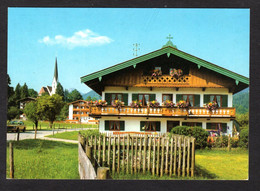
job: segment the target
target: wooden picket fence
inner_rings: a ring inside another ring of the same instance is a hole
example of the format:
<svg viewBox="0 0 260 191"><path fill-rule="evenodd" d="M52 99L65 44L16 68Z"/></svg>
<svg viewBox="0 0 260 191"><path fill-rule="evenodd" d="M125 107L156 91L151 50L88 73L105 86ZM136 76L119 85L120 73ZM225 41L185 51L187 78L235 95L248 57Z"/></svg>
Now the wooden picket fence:
<svg viewBox="0 0 260 191"><path fill-rule="evenodd" d="M173 176L171 175L182 176L194 176L195 160L195 138L191 137L177 135L158 137L151 135L140 136L132 135L121 136L120 135L108 135L102 134L99 136L84 137L79 134L79 140L83 147L89 149L92 156L100 166L108 167L112 173L129 173L133 174L142 173L144 174L149 172L153 175L161 176L166 175Z"/></svg>

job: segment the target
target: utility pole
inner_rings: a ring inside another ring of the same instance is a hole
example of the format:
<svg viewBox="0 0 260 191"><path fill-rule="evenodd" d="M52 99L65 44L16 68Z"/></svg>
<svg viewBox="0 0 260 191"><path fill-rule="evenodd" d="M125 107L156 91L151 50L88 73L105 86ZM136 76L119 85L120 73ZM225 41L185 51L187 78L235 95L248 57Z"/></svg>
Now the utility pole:
<svg viewBox="0 0 260 191"><path fill-rule="evenodd" d="M137 47L141 45L138 43L134 43L133 46L134 46L133 51L133 56L137 57L138 56L137 52L141 50L139 49L141 48Z"/></svg>

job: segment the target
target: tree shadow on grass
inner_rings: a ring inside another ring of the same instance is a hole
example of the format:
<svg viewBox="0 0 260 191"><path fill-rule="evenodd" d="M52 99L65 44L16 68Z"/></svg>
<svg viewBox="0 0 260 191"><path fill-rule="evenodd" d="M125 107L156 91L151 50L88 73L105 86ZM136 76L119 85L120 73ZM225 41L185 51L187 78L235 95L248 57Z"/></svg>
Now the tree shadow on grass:
<svg viewBox="0 0 260 191"><path fill-rule="evenodd" d="M205 168L197 164L195 166L195 177L202 177L208 179L214 179L218 178L216 174L212 173Z"/></svg>
<svg viewBox="0 0 260 191"><path fill-rule="evenodd" d="M35 139L37 140L31 139L25 139L27 140L23 140L16 142L18 141L12 141L13 145L14 148L20 150L30 150L35 149L37 148L46 150L48 149L52 149L56 147L61 147L69 149L77 147L77 145L68 143L53 141L45 140ZM9 144L6 146L9 147Z"/></svg>

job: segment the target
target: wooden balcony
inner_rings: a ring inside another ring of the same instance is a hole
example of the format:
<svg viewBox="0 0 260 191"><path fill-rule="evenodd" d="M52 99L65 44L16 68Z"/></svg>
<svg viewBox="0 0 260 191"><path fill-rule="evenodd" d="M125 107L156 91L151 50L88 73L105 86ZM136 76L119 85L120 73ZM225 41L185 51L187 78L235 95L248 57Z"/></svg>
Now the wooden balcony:
<svg viewBox="0 0 260 191"><path fill-rule="evenodd" d="M189 85L190 83L191 76L189 75L185 75L181 76L178 78L173 77L169 75L164 75L160 76L155 76L157 77L151 76L143 76L143 83L147 85L167 84L178 85Z"/></svg>
<svg viewBox="0 0 260 191"><path fill-rule="evenodd" d="M105 107L91 107L90 110L90 115L97 116L113 115L120 116L128 116L126 115L133 116L166 116L173 117L171 116L190 117L235 117L235 108L218 108L217 110L209 111L208 109L200 107L193 107L189 108L189 110L185 109L171 108L160 107L156 108L146 108L148 107L140 108L133 108L128 106L122 107L119 111L118 109L113 107L114 106L109 106Z"/></svg>

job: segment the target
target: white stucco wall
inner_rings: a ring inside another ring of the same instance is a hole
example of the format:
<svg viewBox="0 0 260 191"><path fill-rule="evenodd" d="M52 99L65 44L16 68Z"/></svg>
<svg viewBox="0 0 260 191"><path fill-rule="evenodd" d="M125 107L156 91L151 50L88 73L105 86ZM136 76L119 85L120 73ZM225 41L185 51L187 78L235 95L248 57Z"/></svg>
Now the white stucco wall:
<svg viewBox="0 0 260 191"><path fill-rule="evenodd" d="M176 94L200 94L200 107L203 107L203 104L204 94L217 94L228 95L228 107L232 107L233 99L232 93L229 93L229 90L226 88L206 88L205 91L202 91L202 88L180 88L177 92L175 88L153 88L152 91L148 88L130 87L126 90L127 89L123 87L119 87L107 86L102 93L102 100L105 100L105 93L128 93L128 106L132 101L132 95L133 93L156 94L156 99L160 104L161 106L162 102L162 94L172 94L173 96L173 102L176 103Z"/></svg>
<svg viewBox="0 0 260 191"><path fill-rule="evenodd" d="M108 120L121 121L125 121L125 132L129 131L134 132L140 132L140 122L143 121L160 121L161 123L161 133L166 133L167 131L167 121L179 121L181 126L182 124L182 122L202 122L202 128L205 129L206 129L206 123L227 123L228 128L229 127L227 131L227 134L232 134L233 122L228 119L213 119L207 120L207 118L193 119L189 119L185 120L184 118L153 118L149 117L148 119L145 117L120 117L120 119L117 117L102 117L100 120L100 132L106 132L105 129L105 121Z"/></svg>
<svg viewBox="0 0 260 191"><path fill-rule="evenodd" d="M69 120L73 120L73 105L71 103L69 106Z"/></svg>

